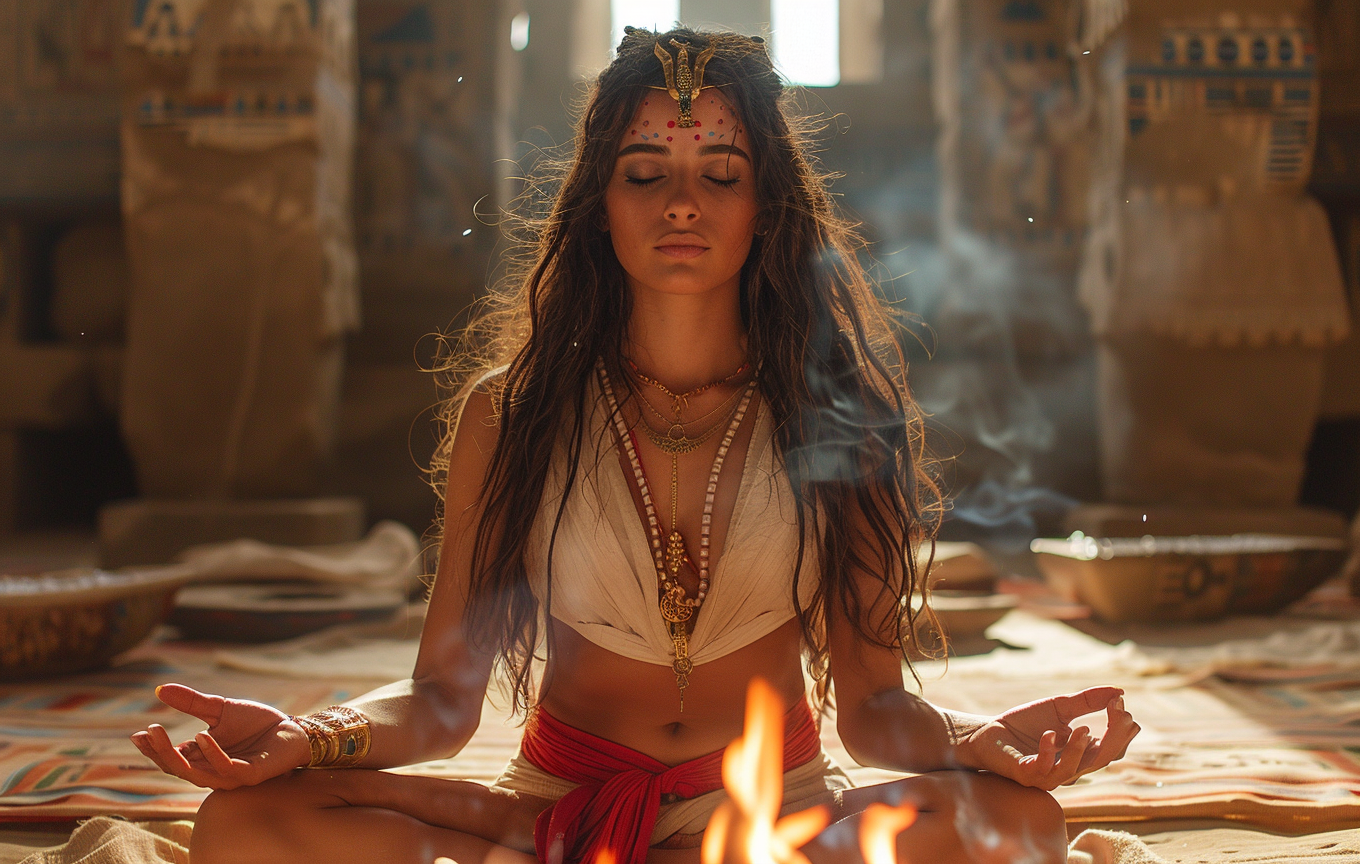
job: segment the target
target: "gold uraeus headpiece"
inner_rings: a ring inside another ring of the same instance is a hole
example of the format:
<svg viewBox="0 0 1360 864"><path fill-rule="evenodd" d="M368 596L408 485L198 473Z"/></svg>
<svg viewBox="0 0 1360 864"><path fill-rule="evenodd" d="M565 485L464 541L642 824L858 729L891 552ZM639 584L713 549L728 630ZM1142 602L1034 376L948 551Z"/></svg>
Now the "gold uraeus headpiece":
<svg viewBox="0 0 1360 864"><path fill-rule="evenodd" d="M652 87L666 90L679 104L680 113L676 125L680 127L693 127L695 124L691 116L692 100L698 96L703 87L704 70L707 62L713 56L715 48L711 45L699 53L691 70L688 58L689 45L672 38L669 43L678 50L674 62L669 52L657 40L654 46L654 52L662 64L666 83L665 87Z"/></svg>

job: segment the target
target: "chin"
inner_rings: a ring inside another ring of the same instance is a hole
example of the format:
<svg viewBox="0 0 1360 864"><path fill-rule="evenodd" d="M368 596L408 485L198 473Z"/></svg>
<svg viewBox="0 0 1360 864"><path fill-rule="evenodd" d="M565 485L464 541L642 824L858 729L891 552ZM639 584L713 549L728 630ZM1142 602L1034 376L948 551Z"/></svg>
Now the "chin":
<svg viewBox="0 0 1360 864"><path fill-rule="evenodd" d="M691 296L700 295L712 292L722 287L722 283L711 283L707 282L701 283L685 281L668 281L670 282L652 283L648 286L655 292L661 294L680 296Z"/></svg>

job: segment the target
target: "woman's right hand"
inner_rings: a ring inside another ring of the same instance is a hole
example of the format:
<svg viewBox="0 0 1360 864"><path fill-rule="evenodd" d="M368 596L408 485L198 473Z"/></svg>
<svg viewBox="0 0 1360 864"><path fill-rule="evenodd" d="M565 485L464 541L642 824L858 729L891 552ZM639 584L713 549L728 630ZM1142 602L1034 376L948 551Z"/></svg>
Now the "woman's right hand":
<svg viewBox="0 0 1360 864"><path fill-rule="evenodd" d="M163 771L206 788L229 789L256 784L310 763L311 751L305 731L286 714L266 704L202 693L182 685L171 683L157 687L157 695L164 704L209 723L209 729L177 745L173 744L163 726L155 724L131 736L132 742Z"/></svg>

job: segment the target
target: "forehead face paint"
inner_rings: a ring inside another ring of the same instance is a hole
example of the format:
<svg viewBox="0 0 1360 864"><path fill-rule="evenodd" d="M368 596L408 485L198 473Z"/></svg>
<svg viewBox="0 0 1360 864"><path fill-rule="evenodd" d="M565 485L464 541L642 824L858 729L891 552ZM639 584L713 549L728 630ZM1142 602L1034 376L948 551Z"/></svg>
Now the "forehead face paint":
<svg viewBox="0 0 1360 864"><path fill-rule="evenodd" d="M708 85L703 89L713 91L691 102L691 127L696 133L694 140L702 140L712 144L733 142L743 130L735 111L722 95L721 85ZM621 147L631 143L646 142L650 143L671 142L688 140L690 136L677 132L680 122L650 109L651 101L644 99L626 133ZM667 101L658 102L658 108L662 110ZM653 129L663 130L656 133Z"/></svg>

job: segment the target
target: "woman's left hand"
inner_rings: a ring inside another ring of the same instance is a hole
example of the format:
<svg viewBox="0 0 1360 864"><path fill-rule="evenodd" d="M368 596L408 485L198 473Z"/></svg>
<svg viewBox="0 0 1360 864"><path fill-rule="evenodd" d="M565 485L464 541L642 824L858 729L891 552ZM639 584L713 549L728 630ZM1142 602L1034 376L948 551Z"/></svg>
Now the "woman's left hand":
<svg viewBox="0 0 1360 864"><path fill-rule="evenodd" d="M968 733L958 744L960 761L968 766L1001 775L1024 785L1049 790L1069 783L1122 757L1140 728L1123 705L1123 692L1116 687L1096 687L1076 693L1039 700L1010 709ZM1084 726L1072 729L1070 725L1076 718L1102 710L1106 712L1108 720L1106 732L1098 739Z"/></svg>

